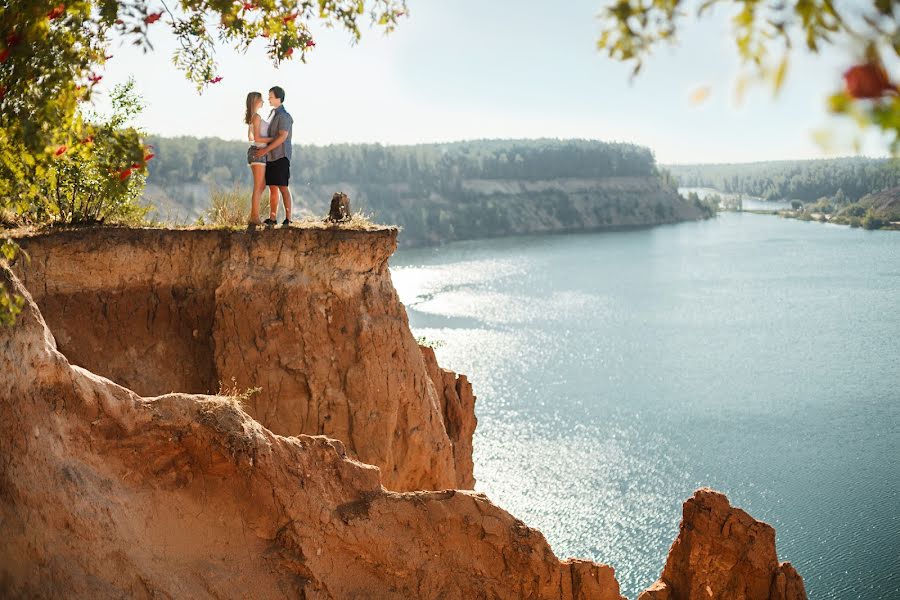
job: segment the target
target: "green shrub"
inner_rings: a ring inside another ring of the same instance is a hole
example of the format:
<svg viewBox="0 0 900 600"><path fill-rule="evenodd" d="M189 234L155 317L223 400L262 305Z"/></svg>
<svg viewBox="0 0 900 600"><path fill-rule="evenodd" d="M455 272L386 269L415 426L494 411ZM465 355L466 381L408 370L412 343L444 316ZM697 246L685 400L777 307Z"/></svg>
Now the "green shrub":
<svg viewBox="0 0 900 600"><path fill-rule="evenodd" d="M424 336L418 336L416 339L417 345L434 349L444 346L444 342L441 340L435 340L428 338Z"/></svg>
<svg viewBox="0 0 900 600"><path fill-rule="evenodd" d="M134 90L134 82L131 78L127 83L116 86L111 94L112 112L109 116L90 115L87 119L94 132L89 137L59 146L46 176L39 181L40 201L33 203L25 217L37 223L86 224L112 223L130 225L141 224L150 209L139 203L145 186L146 163L154 157L149 149L139 156L127 154L126 148L141 147L142 132L127 124L144 109Z"/></svg>
<svg viewBox="0 0 900 600"><path fill-rule="evenodd" d="M845 212L848 216L855 217L863 217L866 213L866 208L857 204L855 204L848 207Z"/></svg>
<svg viewBox="0 0 900 600"><path fill-rule="evenodd" d="M885 225L884 221L873 214L870 209L862 220L862 227L868 230L872 230L879 229Z"/></svg>

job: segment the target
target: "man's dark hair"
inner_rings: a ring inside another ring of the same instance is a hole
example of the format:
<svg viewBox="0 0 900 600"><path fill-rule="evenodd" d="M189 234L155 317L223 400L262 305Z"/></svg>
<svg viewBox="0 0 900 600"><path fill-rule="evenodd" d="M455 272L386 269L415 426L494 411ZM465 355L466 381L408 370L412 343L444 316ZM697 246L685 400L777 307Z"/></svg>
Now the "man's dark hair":
<svg viewBox="0 0 900 600"><path fill-rule="evenodd" d="M275 95L279 100L279 101L284 102L285 97L285 93L283 89L279 86L273 86L269 91Z"/></svg>

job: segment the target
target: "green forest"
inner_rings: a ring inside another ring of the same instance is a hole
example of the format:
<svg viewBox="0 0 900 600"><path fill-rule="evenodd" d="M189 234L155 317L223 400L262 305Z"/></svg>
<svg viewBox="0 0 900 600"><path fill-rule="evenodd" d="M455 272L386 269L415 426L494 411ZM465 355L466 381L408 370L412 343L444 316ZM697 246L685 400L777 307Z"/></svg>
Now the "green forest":
<svg viewBox="0 0 900 600"><path fill-rule="evenodd" d="M683 187L705 187L732 194L744 194L768 201L790 201L791 209L771 211L785 217L842 224L869 229L898 229L900 221L900 159L847 158L797 161L774 161L740 164L674 165L667 168Z"/></svg>
<svg viewBox="0 0 900 600"><path fill-rule="evenodd" d="M463 179L501 179L534 180L565 178L597 178L619 176L654 176L658 171L650 149L630 144L577 140L482 140L478 141L400 146L385 146L378 144L349 144L322 146L295 146L291 177L303 183L316 184L335 182L368 183L407 183L420 192L453 189ZM169 184L202 181L210 178L227 182L242 182L247 178L246 143L210 138L179 137L150 139L157 151L156 159L149 165L149 181Z"/></svg>
<svg viewBox="0 0 900 600"><path fill-rule="evenodd" d="M665 167L678 179L680 187L710 187L722 192L745 194L769 201L776 200L810 202L837 197L838 202L856 202L868 194L900 186L900 163L895 159L845 158L793 161L775 161L733 164L670 165Z"/></svg>

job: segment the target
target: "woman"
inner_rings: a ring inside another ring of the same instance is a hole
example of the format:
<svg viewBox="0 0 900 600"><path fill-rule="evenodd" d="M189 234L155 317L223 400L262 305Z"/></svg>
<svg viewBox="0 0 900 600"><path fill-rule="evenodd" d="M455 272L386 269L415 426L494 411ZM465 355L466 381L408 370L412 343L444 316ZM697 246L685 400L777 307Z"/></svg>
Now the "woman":
<svg viewBox="0 0 900 600"><path fill-rule="evenodd" d="M261 118L258 112L262 107L263 103L262 94L258 92L251 92L247 94L246 103L245 122L248 126L248 139L251 144L247 153L247 158L253 177L253 183L251 205L251 212L249 222L250 227L261 225L259 211L261 195L265 188L265 179L266 157L256 157L257 148L264 147L273 139L268 136L268 122Z"/></svg>

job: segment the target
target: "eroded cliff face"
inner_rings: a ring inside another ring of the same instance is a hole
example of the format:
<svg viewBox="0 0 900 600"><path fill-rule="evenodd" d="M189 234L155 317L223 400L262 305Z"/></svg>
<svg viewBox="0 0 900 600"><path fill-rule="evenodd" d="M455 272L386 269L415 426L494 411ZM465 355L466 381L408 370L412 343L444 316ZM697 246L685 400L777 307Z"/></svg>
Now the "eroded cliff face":
<svg viewBox="0 0 900 600"><path fill-rule="evenodd" d="M445 376L434 364L427 368L408 326L407 316L393 288L386 262L396 247L397 230L388 228L368 232L293 228L256 232L99 229L65 232L20 240L32 259L20 272L69 360L146 396L171 392L214 393L223 385L240 389L262 388L247 401L247 412L274 433L324 435L343 441L352 456L380 468L386 487L396 490L473 488L471 440L474 429L474 397L464 377L455 402L447 411ZM456 411L460 392L468 404Z"/></svg>
<svg viewBox="0 0 900 600"><path fill-rule="evenodd" d="M382 488L378 469L349 458L341 442L320 436L281 437L264 428L228 398L183 394L146 398L68 362L30 299L15 328L0 328L0 430L0 565L0 595L6 598L60 597L77 598L461 598L524 598L621 600L612 568L584 561L558 561L541 535L475 492L454 491L395 493ZM9 272L0 266L0 280L25 293Z"/></svg>

